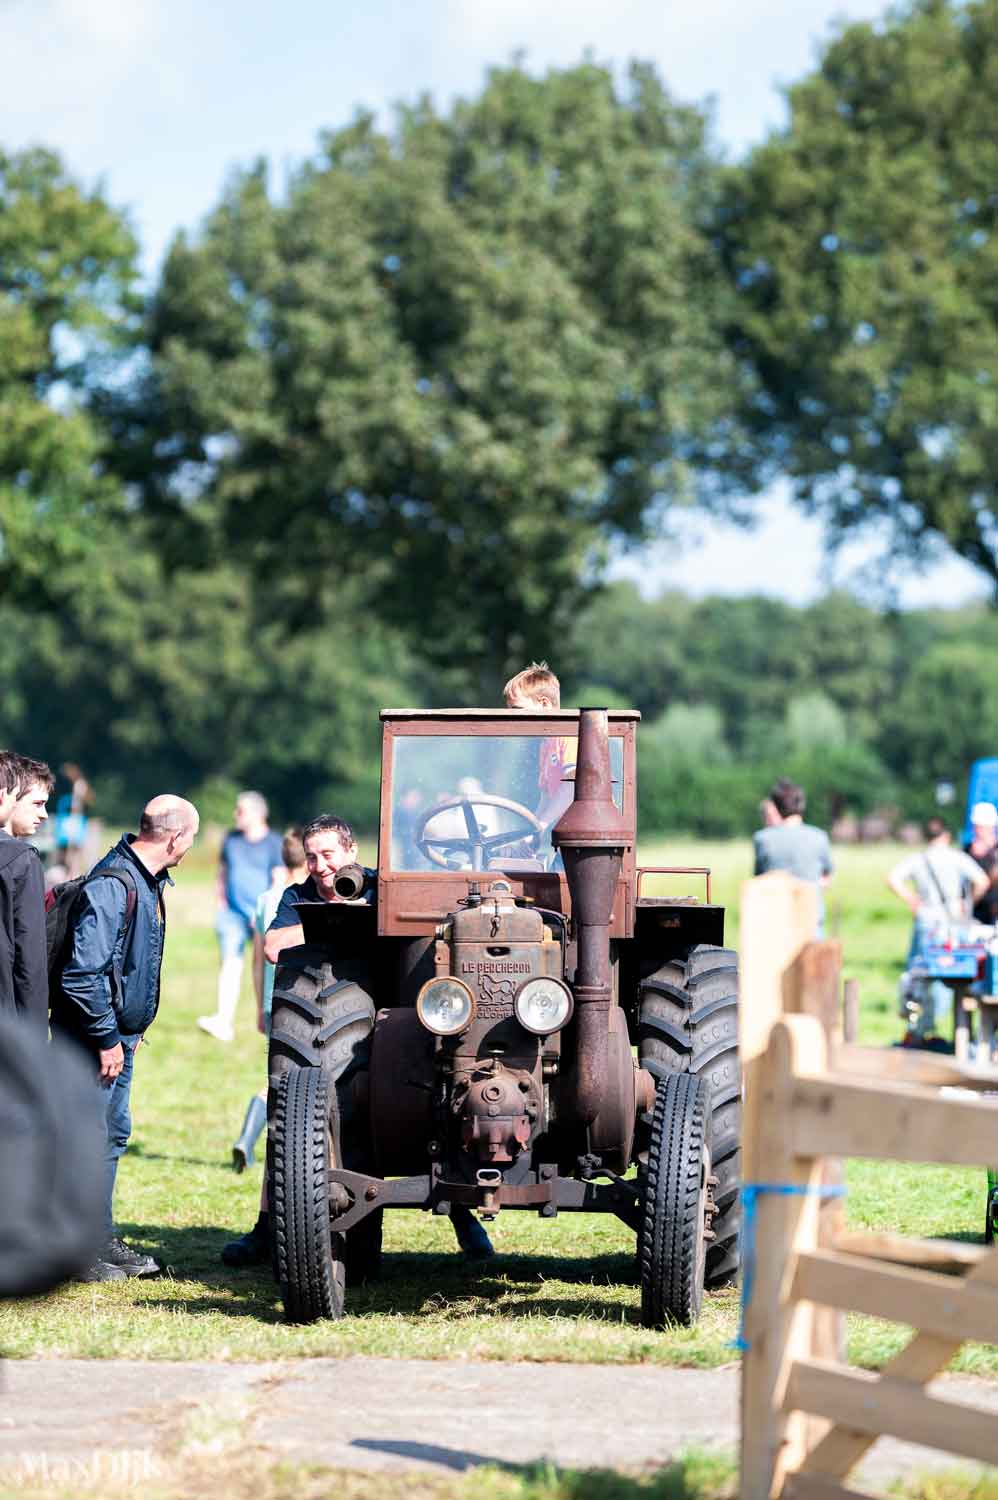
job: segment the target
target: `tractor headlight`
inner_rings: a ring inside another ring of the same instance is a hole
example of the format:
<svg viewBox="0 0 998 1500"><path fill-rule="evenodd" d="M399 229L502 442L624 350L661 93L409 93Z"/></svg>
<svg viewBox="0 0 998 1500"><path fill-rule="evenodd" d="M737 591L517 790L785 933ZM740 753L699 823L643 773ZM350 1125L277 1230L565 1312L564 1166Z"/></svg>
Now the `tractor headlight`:
<svg viewBox="0 0 998 1500"><path fill-rule="evenodd" d="M476 1007L474 997L469 987L461 980L451 977L441 977L427 981L420 990L416 1004L417 1013L422 1024L434 1034L444 1036L455 1035L465 1030L474 1019Z"/></svg>
<svg viewBox="0 0 998 1500"><path fill-rule="evenodd" d="M517 1019L526 1030L538 1035L546 1035L559 1030L566 1025L573 1012L573 998L569 987L562 981L549 977L537 977L526 980L520 987L515 997L514 1008Z"/></svg>

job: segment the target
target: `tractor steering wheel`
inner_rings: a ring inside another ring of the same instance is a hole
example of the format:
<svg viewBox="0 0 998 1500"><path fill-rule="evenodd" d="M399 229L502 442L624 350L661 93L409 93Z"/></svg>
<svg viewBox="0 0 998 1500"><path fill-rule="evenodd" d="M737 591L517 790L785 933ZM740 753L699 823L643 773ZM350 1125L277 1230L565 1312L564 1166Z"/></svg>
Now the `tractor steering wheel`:
<svg viewBox="0 0 998 1500"><path fill-rule="evenodd" d="M472 796L456 796L448 798L424 810L419 816L413 837L416 847L431 862L445 869L454 869L447 856L453 853L463 853L469 858L471 870L479 871L485 869L488 856L497 848L529 839L536 841L545 830L545 825L525 806L510 799L477 792ZM513 813L524 825L496 834L485 834L475 815L476 806L494 807ZM428 824L439 814L452 809L461 809L467 829L467 836L434 836L426 832Z"/></svg>

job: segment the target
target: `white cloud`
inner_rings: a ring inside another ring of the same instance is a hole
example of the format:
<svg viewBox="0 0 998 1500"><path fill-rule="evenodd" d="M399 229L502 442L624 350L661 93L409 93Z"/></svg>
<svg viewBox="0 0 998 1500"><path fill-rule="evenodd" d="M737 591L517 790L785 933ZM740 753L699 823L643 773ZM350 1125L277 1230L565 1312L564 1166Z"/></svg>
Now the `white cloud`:
<svg viewBox="0 0 998 1500"><path fill-rule="evenodd" d="M3 99L4 144L21 144L24 138L62 143L66 135L85 151L89 144L104 137L109 103L156 49L163 35L167 14L165 0L39 0L8 0L2 11L2 50L0 54L0 95Z"/></svg>

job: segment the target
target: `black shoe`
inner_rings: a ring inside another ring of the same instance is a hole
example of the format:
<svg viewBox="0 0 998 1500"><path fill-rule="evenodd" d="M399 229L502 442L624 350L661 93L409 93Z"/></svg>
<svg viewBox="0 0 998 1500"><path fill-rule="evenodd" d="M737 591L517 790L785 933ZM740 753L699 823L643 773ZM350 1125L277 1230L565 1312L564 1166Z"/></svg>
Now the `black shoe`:
<svg viewBox="0 0 998 1500"><path fill-rule="evenodd" d="M84 1283L91 1283L122 1280L126 1280L126 1272L118 1266L102 1260L98 1260L85 1270L77 1275L75 1280Z"/></svg>
<svg viewBox="0 0 998 1500"><path fill-rule="evenodd" d="M233 1268L247 1268L259 1265L269 1264L271 1257L269 1227L269 1215L261 1213L256 1223L251 1231L226 1244L221 1251L221 1259L224 1264Z"/></svg>
<svg viewBox="0 0 998 1500"><path fill-rule="evenodd" d="M479 1220L475 1218L466 1205L460 1204L453 1206L451 1218L459 1245L467 1260L482 1260L492 1257L495 1252L489 1236Z"/></svg>
<svg viewBox="0 0 998 1500"><path fill-rule="evenodd" d="M159 1274L163 1267L151 1256L130 1248L120 1237L112 1237L104 1247L101 1257L102 1261L118 1268L127 1276L146 1276Z"/></svg>

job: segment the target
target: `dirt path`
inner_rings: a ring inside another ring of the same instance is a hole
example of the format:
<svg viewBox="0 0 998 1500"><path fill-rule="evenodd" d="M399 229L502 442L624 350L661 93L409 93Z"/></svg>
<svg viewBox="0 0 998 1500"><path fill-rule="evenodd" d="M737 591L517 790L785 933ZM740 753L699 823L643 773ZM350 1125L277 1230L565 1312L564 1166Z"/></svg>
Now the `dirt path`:
<svg viewBox="0 0 998 1500"><path fill-rule="evenodd" d="M123 1465L170 1460L187 1452L222 1452L231 1446L252 1447L266 1459L372 1470L425 1468L439 1472L465 1470L486 1462L517 1465L546 1459L565 1466L638 1468L664 1464L686 1448L735 1449L739 1373L732 1367L710 1371L664 1369L659 1367L470 1363L361 1359L244 1364L57 1361L9 1362L0 1370L0 1479L38 1477L72 1461L85 1463L94 1453L119 1452ZM953 1466L953 1459L884 1439L860 1472L876 1484L910 1471ZM972 1379L945 1376L935 1387L942 1395L970 1401L998 1415L998 1385Z"/></svg>

